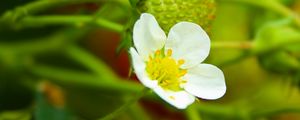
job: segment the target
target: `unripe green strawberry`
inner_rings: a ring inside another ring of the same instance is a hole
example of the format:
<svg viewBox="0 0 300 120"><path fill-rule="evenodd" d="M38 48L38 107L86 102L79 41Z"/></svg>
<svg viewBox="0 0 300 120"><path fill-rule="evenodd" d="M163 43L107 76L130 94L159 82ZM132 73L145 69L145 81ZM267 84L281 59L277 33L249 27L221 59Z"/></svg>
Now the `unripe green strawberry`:
<svg viewBox="0 0 300 120"><path fill-rule="evenodd" d="M211 23L215 17L215 13L216 9L214 0L140 0L137 5L138 10L142 13L150 13L154 15L162 28L164 31L168 32L171 27L177 23L183 21L193 22L199 25L204 28L207 32L210 31L211 25Z"/></svg>

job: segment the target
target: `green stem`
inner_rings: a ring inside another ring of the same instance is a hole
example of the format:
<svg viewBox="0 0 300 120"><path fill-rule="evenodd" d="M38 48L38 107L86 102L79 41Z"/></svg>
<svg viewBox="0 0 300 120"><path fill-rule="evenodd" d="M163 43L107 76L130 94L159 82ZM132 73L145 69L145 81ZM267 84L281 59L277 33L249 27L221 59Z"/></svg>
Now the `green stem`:
<svg viewBox="0 0 300 120"><path fill-rule="evenodd" d="M200 115L200 111L199 113L197 109L196 110L196 105L194 104L190 105L186 110L186 114L188 118L188 120L202 120Z"/></svg>
<svg viewBox="0 0 300 120"><path fill-rule="evenodd" d="M274 51L282 50L289 46L300 44L300 34L296 36L295 36L292 38L283 40L270 45L266 47L266 46L259 44L257 44L255 48L252 49L252 53L256 55L260 55L266 53Z"/></svg>
<svg viewBox="0 0 300 120"><path fill-rule="evenodd" d="M143 107L138 103L131 105L130 109L127 111L130 113L127 113L131 116L132 120L150 120L150 117L148 113L147 115L147 113Z"/></svg>
<svg viewBox="0 0 300 120"><path fill-rule="evenodd" d="M123 93L137 93L143 87L137 83L118 79L117 78L113 78L111 79L116 79L109 82L104 81L98 78L100 77L93 75L92 75L78 71L70 70L54 67L45 66L41 65L36 65L29 67L29 71L33 74L40 77L40 78L49 80L58 84L68 86L73 86L71 85L78 86L96 89L102 89L120 92ZM114 81L116 82L111 82Z"/></svg>
<svg viewBox="0 0 300 120"><path fill-rule="evenodd" d="M99 119L100 120L111 120L119 115L123 112L129 107L133 104L135 103L142 97L151 90L145 87L142 91L138 93L135 97L126 103L118 109L115 111L109 114L103 118Z"/></svg>
<svg viewBox="0 0 300 120"><path fill-rule="evenodd" d="M58 84L66 86L78 86L85 87L91 89L106 90L115 91L123 93L138 93L143 87L137 83L117 79L112 82L107 82L103 81L96 76L77 71L58 68L45 66L41 65L37 65L29 67L29 71L33 74L40 77L40 78L49 80ZM237 117L238 118L245 118L245 116L252 115L257 117L264 116L272 115L277 113L300 112L300 107L293 106L277 107L277 108L258 111L253 112L247 111L249 110L239 111L242 110L233 106L235 105L219 105L205 104L201 103L203 104L197 105L197 110L204 114L220 116L227 118ZM115 117L133 103L137 101L143 94L140 94L119 109L106 117L104 118L111 118Z"/></svg>
<svg viewBox="0 0 300 120"><path fill-rule="evenodd" d="M14 44L1 43L0 46L0 51L1 53L4 52L23 53L28 53L33 54L40 53L52 50L59 49L59 46L62 46L63 42L63 40L58 37L57 38L59 39L54 39L48 38L45 40L38 41L32 42L22 42ZM60 41L55 41L57 40L62 40Z"/></svg>
<svg viewBox="0 0 300 120"><path fill-rule="evenodd" d="M27 41L32 41L30 42L23 42L5 43L0 43L0 53L5 52L21 53L30 54L35 54L52 51L58 50L63 48L64 46L69 40L78 39L78 37L82 36L85 32L80 31L76 30L68 30L64 29L64 30L58 32L53 35L49 36L49 37L33 39L31 40L24 40Z"/></svg>
<svg viewBox="0 0 300 120"><path fill-rule="evenodd" d="M214 64L220 67L224 67L228 65L230 65L234 63L237 63L242 60L254 54L250 54L252 50L256 48L255 47L252 41L242 41L240 40L228 42L222 42L226 40L219 40L217 41L213 41L211 44L211 48L214 49L223 49L221 50L227 49L231 49L244 50L244 52L240 55L228 60L216 63Z"/></svg>
<svg viewBox="0 0 300 120"><path fill-rule="evenodd" d="M23 19L18 22L14 24L10 24L14 27L18 29L25 27L37 27L49 25L71 25L79 27L82 27L88 24L92 24L92 23L99 27L107 28L108 29L117 32L122 32L123 30L123 26L117 23L112 22L99 17L95 18L91 16L83 15L69 16L65 16L53 15L51 16L44 16L30 17L32 16L24 17Z"/></svg>
<svg viewBox="0 0 300 120"><path fill-rule="evenodd" d="M253 43L250 41L237 41L227 42L229 41L224 42L224 40L220 41L213 41L211 44L212 49L222 49L226 48L231 49L240 49L245 50L252 49L253 47Z"/></svg>
<svg viewBox="0 0 300 120"><path fill-rule="evenodd" d="M253 54L252 54L245 52L243 53L242 54L228 60L222 62L216 63L214 64L217 65L219 67L225 67L229 65L236 64L247 58L251 57Z"/></svg>
<svg viewBox="0 0 300 120"><path fill-rule="evenodd" d="M198 110L202 113L210 115L214 115L222 117L229 118L235 116L237 116L237 111L236 113L234 108L230 106L220 105L205 104L201 103L202 104L197 105L197 110Z"/></svg>
<svg viewBox="0 0 300 120"><path fill-rule="evenodd" d="M93 55L87 51L83 49L76 46L71 46L66 49L66 54L74 60L78 62L95 73L104 80L116 80L114 79L108 79L112 77L117 77L116 74L113 73L112 70L101 61Z"/></svg>
<svg viewBox="0 0 300 120"><path fill-rule="evenodd" d="M270 44L269 47L265 47L263 46L261 47L256 44L254 40L246 41L241 41L223 42L226 40L222 40L214 41L211 43L211 48L214 49L236 49L247 50L251 53L248 55L255 55L262 54L267 52L274 51L278 50L283 49L288 46L298 44L300 43L300 35L298 35L291 38L288 40L281 41L273 44ZM244 56L243 54L242 56ZM259 47L261 48L258 48Z"/></svg>
<svg viewBox="0 0 300 120"><path fill-rule="evenodd" d="M4 19L10 19L13 21L20 19L22 17L29 15L38 13L46 10L51 8L63 6L73 4L91 3L97 3L102 2L107 0L37 0L39 1L31 2L23 6L18 7L12 10L5 12L3 16L1 17L2 21Z"/></svg>

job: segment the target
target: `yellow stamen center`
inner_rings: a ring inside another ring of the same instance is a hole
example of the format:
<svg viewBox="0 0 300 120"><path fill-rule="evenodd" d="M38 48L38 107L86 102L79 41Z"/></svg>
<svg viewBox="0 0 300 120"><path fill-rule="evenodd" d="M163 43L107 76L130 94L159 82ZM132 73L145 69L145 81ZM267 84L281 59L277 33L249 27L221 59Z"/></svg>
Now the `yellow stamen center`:
<svg viewBox="0 0 300 120"><path fill-rule="evenodd" d="M181 65L184 64L184 60L181 60L183 59L177 61L171 57L172 55L172 50L170 49L168 49L165 54L163 51L164 50L157 50L154 55L155 56L149 56L149 59L146 64L146 70L149 76L152 80L158 80L158 84L163 88L168 90L177 91L182 90L182 87L181 89L180 84L182 84L186 83L186 81L181 79L181 77L185 75L187 72L187 70L185 69L180 68Z"/></svg>

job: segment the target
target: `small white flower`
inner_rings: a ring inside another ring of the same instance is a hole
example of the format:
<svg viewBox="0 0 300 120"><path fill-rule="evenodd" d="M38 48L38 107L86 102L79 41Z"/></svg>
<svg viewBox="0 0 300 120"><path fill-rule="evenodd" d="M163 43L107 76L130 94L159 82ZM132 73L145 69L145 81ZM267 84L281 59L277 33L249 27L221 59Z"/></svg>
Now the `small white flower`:
<svg viewBox="0 0 300 120"><path fill-rule="evenodd" d="M134 45L136 49L132 47L130 49L134 70L138 78L146 87L150 88L163 99L179 109L184 109L195 101L195 96L204 99L216 99L221 97L225 94L226 88L223 72L215 66L208 64L201 64L209 54L210 46L210 41L209 37L203 29L199 25L189 22L179 22L171 28L167 37L156 21L155 17L147 13L143 13L140 18L134 25L133 34Z"/></svg>

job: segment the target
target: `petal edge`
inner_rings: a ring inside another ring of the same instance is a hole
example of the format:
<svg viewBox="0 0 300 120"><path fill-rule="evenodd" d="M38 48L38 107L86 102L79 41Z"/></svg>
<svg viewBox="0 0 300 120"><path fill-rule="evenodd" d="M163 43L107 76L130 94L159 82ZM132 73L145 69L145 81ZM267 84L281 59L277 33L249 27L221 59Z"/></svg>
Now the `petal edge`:
<svg viewBox="0 0 300 120"><path fill-rule="evenodd" d="M170 29L166 43L166 50L171 49L173 50L173 54L172 57L178 60L180 59L184 59L185 63L183 64L182 68L189 68L195 66L205 60L209 53L210 49L210 39L206 32L198 25L194 23L188 22L179 22Z"/></svg>
<svg viewBox="0 0 300 120"><path fill-rule="evenodd" d="M200 98L207 99L211 99L211 100L220 98L221 97L225 94L226 90L225 78L223 73L220 69L215 66L208 64L201 64L188 70L188 72L184 77L185 80L187 80L187 83L183 86L184 88L187 92Z"/></svg>
<svg viewBox="0 0 300 120"><path fill-rule="evenodd" d="M134 44L139 54L144 60L148 58L150 54L154 53L154 51L155 51L162 48L164 46L166 38L166 36L164 32L160 27L154 16L148 13L143 13L140 18L134 25L133 32L133 38Z"/></svg>
<svg viewBox="0 0 300 120"><path fill-rule="evenodd" d="M193 103L195 99L195 97L184 91L175 92L171 91L167 91L162 88L159 85L158 87L153 89L155 93L161 97L162 99L175 107L179 109L184 109L189 105Z"/></svg>
<svg viewBox="0 0 300 120"><path fill-rule="evenodd" d="M130 50L130 52L132 60L133 67L136 74L136 75L140 81L143 85L149 88L154 88L158 86L157 81L155 80L151 80L148 76L145 70L145 64L141 57L139 55L133 47L131 47Z"/></svg>

